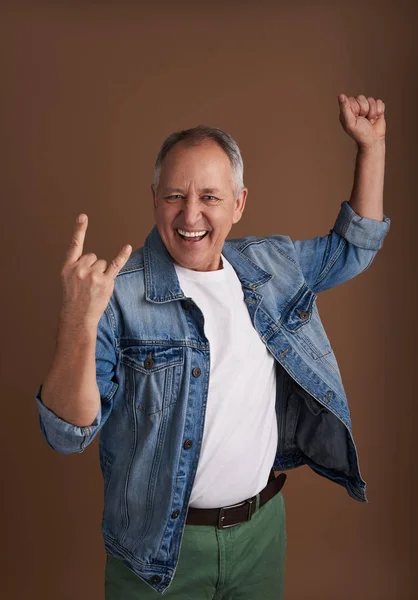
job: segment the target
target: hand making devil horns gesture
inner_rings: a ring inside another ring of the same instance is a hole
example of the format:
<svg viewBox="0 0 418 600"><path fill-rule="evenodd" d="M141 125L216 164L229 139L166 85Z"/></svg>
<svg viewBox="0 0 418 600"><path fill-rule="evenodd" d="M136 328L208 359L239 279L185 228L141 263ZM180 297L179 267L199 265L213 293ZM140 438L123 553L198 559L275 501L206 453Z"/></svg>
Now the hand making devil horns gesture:
<svg viewBox="0 0 418 600"><path fill-rule="evenodd" d="M63 302L61 312L61 318L72 323L98 325L99 321L107 306L114 289L114 279L128 260L132 250L131 245L125 245L108 266L104 259L98 259L95 253L89 253L82 255L84 242L88 224L88 217L84 214L80 214L77 219L72 240L65 259L61 272L63 287Z"/></svg>

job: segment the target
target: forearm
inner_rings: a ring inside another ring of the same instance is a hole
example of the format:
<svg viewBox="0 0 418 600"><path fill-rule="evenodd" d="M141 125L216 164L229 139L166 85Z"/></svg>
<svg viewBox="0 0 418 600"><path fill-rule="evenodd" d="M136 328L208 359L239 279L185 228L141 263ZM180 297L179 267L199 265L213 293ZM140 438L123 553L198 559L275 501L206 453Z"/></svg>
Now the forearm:
<svg viewBox="0 0 418 600"><path fill-rule="evenodd" d="M100 394L96 380L96 343L97 327L79 325L75 327L68 324L61 324L57 337L56 349L52 364L42 386L42 403L63 420L81 427L89 426L94 420L98 412L100 404Z"/></svg>
<svg viewBox="0 0 418 600"><path fill-rule="evenodd" d="M356 213L363 217L383 221L383 195L384 181L385 159L385 140L374 143L370 148L359 147L357 153L353 187L349 202L350 205Z"/></svg>

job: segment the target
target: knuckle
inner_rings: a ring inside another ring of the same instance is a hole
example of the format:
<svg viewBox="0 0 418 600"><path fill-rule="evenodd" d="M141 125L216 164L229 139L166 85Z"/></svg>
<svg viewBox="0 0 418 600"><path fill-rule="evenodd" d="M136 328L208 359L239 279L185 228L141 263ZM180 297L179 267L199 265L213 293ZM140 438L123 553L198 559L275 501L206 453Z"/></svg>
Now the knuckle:
<svg viewBox="0 0 418 600"><path fill-rule="evenodd" d="M76 279L80 280L84 280L85 272L83 269L76 269L74 275Z"/></svg>
<svg viewBox="0 0 418 600"><path fill-rule="evenodd" d="M91 280L95 285L99 285L103 283L103 279L102 275L98 272L97 271L93 271L91 275Z"/></svg>
<svg viewBox="0 0 418 600"><path fill-rule="evenodd" d="M61 277L65 279L71 276L71 275L73 271L73 266L70 264L64 263L61 268L60 273Z"/></svg>
<svg viewBox="0 0 418 600"><path fill-rule="evenodd" d="M80 245L78 238L74 237L75 238L72 238L69 249L70 251L78 248Z"/></svg>

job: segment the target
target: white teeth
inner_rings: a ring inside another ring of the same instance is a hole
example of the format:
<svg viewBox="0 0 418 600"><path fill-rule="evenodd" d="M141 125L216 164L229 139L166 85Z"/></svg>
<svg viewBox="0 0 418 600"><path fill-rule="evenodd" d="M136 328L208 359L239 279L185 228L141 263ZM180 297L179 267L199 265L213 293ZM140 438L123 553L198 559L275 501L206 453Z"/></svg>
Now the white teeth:
<svg viewBox="0 0 418 600"><path fill-rule="evenodd" d="M179 229L176 230L182 235L186 237L199 237L205 234L206 232L205 230L197 232L187 232L183 230Z"/></svg>

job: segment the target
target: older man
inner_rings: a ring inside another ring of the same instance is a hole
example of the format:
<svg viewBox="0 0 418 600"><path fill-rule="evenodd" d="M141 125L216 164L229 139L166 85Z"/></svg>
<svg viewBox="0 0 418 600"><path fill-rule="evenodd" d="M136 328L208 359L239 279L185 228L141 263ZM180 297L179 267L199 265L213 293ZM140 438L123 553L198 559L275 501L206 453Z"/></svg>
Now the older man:
<svg viewBox="0 0 418 600"><path fill-rule="evenodd" d="M294 241L284 235L226 239L233 225L241 219L248 192L243 183L243 165L239 148L229 134L217 128L199 127L169 135L158 154L152 189L156 224L140 249L125 246L109 265L92 253L82 255L88 215L80 215L61 273L64 293L54 359L49 373L36 394L42 433L50 446L60 453L82 452L101 430L99 450L104 482L103 535L107 557L105 580L106 600L142 600L164 594L174 600L230 599L253 600L283 598L286 539L284 498L281 491L286 475L279 472L307 464L316 472L345 487L352 498L366 502L365 484L360 475L347 401L336 359L315 305L317 293L347 281L369 267L391 225L382 208L385 142L384 102L370 98L339 96L342 128L356 141L358 148L354 185L350 201L343 201L333 227L326 236Z"/></svg>

